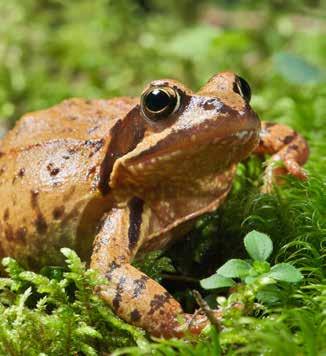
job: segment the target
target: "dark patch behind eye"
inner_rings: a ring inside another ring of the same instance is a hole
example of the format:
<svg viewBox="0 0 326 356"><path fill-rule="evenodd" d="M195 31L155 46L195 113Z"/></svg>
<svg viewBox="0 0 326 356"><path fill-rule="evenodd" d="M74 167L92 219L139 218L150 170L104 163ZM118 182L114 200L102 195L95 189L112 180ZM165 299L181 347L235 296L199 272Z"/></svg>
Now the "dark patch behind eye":
<svg viewBox="0 0 326 356"><path fill-rule="evenodd" d="M107 194L109 191L109 180L115 161L128 152L134 149L144 136L145 128L143 120L139 113L139 107L137 104L122 120L118 120L110 130L111 140L108 146L106 154L101 164L100 173L99 189L103 194Z"/></svg>

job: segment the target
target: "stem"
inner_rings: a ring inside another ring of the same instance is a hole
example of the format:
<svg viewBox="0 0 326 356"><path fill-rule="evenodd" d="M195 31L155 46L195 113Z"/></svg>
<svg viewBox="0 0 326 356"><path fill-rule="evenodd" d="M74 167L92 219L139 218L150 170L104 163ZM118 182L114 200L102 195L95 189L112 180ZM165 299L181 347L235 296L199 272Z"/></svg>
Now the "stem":
<svg viewBox="0 0 326 356"><path fill-rule="evenodd" d="M196 290L193 290L192 292L196 301L200 307L204 312L208 319L211 323L218 331L221 329L221 325L214 312L209 306L206 301L202 298L201 294Z"/></svg>

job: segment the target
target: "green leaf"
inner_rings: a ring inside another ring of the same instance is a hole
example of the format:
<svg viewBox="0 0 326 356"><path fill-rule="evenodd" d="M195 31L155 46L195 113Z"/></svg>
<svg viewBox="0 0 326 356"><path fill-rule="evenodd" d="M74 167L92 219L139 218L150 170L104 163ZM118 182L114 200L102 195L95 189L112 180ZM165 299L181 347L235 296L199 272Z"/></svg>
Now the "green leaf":
<svg viewBox="0 0 326 356"><path fill-rule="evenodd" d="M271 286L267 286L263 289L257 292L256 297L258 301L267 304L272 304L277 303L280 299L280 292L278 288L274 285L269 285Z"/></svg>
<svg viewBox="0 0 326 356"><path fill-rule="evenodd" d="M236 284L235 283L231 278L228 278L218 274L219 273L217 273L213 275L200 281L200 285L205 289L212 289L228 287L231 287Z"/></svg>
<svg viewBox="0 0 326 356"><path fill-rule="evenodd" d="M273 245L272 241L269 236L263 233L253 230L246 235L244 239L244 243L246 250L250 256L253 260L263 261L267 260L271 253L273 249Z"/></svg>
<svg viewBox="0 0 326 356"><path fill-rule="evenodd" d="M251 265L245 261L240 259L232 259L228 261L217 270L217 273L225 277L232 278L240 278L246 276L249 272Z"/></svg>
<svg viewBox="0 0 326 356"><path fill-rule="evenodd" d="M299 84L303 84L318 83L325 81L325 72L316 67L302 58L293 54L281 52L274 55L274 64L275 68L284 78L290 82Z"/></svg>
<svg viewBox="0 0 326 356"><path fill-rule="evenodd" d="M296 283L302 280L303 276L300 271L298 271L295 267L290 264L286 263L281 263L272 267L270 273L268 273L268 276L277 280L292 283Z"/></svg>

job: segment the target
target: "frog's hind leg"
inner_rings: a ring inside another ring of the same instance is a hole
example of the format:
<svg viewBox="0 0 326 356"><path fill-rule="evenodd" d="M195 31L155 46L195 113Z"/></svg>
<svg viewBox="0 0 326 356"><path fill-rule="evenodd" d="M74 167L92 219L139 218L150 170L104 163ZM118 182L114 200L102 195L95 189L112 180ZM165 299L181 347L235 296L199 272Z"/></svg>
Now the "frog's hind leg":
<svg viewBox="0 0 326 356"><path fill-rule="evenodd" d="M306 179L307 175L302 166L307 161L309 154L309 149L306 140L295 131L285 125L267 122L262 122L262 127L260 137L260 141L254 153L259 154L270 154L271 156L267 163L267 167L265 173L265 183L264 190L269 192L273 179L285 173L288 173L300 179ZM282 162L284 166L280 167L276 162Z"/></svg>
<svg viewBox="0 0 326 356"><path fill-rule="evenodd" d="M180 327L180 320L184 320L184 326L191 321L191 332L198 333L207 323L207 319L200 314L193 321L191 315L183 313L180 304L159 284L134 267L130 263L147 232L149 217L146 218L146 209L140 199L133 198L126 209L114 209L105 217L101 228L95 239L93 252L91 260L91 267L99 271L101 275L108 279L109 284L98 287L98 293L113 309L122 319L148 330L152 335L169 337L182 335L182 327Z"/></svg>

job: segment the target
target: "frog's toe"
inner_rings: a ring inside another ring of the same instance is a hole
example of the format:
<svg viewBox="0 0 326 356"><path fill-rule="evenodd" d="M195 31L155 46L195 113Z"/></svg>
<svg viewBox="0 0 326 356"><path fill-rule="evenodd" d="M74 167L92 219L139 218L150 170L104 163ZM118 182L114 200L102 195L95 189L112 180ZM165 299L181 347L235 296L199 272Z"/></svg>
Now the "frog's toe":
<svg viewBox="0 0 326 356"><path fill-rule="evenodd" d="M264 173L263 180L263 185L261 191L264 193L270 193L272 190L274 184L280 185L284 183L284 179L281 178L288 174L289 174L298 179L305 180L309 177L307 173L300 164L295 160L291 158L287 159L283 159L280 157L275 155L268 163Z"/></svg>
<svg viewBox="0 0 326 356"><path fill-rule="evenodd" d="M284 161L285 166L288 173L297 178L301 180L305 180L308 178L308 174L298 162L292 159L289 159Z"/></svg>
<svg viewBox="0 0 326 356"><path fill-rule="evenodd" d="M199 335L203 330L203 329L211 323L204 312L201 310L199 310L193 314L184 314L184 318L185 318L184 322L176 329L176 335L177 337L181 337L187 335ZM222 312L219 310L212 310L212 314L217 323L214 324L218 324L222 317Z"/></svg>

